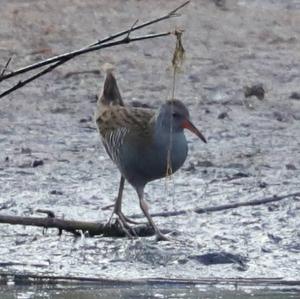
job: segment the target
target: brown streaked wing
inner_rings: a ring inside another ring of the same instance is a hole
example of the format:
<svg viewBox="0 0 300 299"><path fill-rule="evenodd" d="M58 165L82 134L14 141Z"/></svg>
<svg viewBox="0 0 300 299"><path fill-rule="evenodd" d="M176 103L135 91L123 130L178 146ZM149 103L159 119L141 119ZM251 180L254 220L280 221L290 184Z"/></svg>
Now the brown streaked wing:
<svg viewBox="0 0 300 299"><path fill-rule="evenodd" d="M111 106L109 107L102 107L97 116L96 122L100 133L103 137L112 131L121 128L126 128L130 132L136 132L142 134L148 135L150 130L152 121L154 117L155 113L153 110L142 108L130 108L118 106Z"/></svg>

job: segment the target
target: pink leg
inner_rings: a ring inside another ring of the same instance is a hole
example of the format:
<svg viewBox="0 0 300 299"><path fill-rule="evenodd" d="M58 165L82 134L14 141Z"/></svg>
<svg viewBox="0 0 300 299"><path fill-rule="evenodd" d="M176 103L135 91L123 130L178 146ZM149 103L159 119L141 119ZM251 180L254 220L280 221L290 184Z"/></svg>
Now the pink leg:
<svg viewBox="0 0 300 299"><path fill-rule="evenodd" d="M160 241L169 241L169 240L165 235L161 233L157 226L155 224L150 214L149 213L149 209L147 204L145 200L144 199L144 187L140 187L142 188L137 188L137 191L140 203L140 206L144 214L148 220L149 224L151 225L155 232L157 240Z"/></svg>

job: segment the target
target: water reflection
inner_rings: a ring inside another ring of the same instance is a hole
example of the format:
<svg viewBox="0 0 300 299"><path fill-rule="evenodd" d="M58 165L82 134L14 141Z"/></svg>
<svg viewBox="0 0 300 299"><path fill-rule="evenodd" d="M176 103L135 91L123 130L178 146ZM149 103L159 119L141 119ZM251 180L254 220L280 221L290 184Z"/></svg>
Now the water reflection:
<svg viewBox="0 0 300 299"><path fill-rule="evenodd" d="M106 287L84 286L31 286L0 286L0 298L3 299L97 299L116 299L120 298L125 299L152 299L169 298L174 299L181 298L197 299L195 298L212 299L294 299L299 298L299 293L293 292L279 292L263 291L254 293L245 291L230 291L218 290L214 288L209 290L204 290L196 286L190 287L179 286L177 287L140 285L142 286L115 286Z"/></svg>

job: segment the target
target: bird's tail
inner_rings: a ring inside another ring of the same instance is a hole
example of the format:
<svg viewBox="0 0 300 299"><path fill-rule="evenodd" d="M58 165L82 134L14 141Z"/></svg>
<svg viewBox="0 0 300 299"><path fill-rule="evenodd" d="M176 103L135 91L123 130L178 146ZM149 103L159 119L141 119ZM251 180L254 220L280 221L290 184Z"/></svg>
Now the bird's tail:
<svg viewBox="0 0 300 299"><path fill-rule="evenodd" d="M106 72L106 77L102 93L99 97L98 100L98 104L103 105L117 105L124 106L124 102L123 101L115 78L112 72L112 69L107 69Z"/></svg>

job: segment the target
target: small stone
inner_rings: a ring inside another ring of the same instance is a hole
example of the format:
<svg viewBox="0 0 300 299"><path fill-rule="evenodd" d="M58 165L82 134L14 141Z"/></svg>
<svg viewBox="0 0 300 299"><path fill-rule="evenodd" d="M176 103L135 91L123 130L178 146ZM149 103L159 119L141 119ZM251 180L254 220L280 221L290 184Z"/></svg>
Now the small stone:
<svg viewBox="0 0 300 299"><path fill-rule="evenodd" d="M178 264L183 265L187 263L188 263L188 259L186 258L180 258L182 259L178 259L178 262L177 260Z"/></svg>
<svg viewBox="0 0 300 299"><path fill-rule="evenodd" d="M259 188L266 188L267 187L267 183L265 182L261 182L258 184Z"/></svg>
<svg viewBox="0 0 300 299"><path fill-rule="evenodd" d="M44 161L42 160L34 160L32 163L32 167L35 167L33 168L44 165Z"/></svg>
<svg viewBox="0 0 300 299"><path fill-rule="evenodd" d="M292 92L289 98L292 99L300 100L300 92Z"/></svg>
<svg viewBox="0 0 300 299"><path fill-rule="evenodd" d="M236 173L232 176L235 178L246 178L250 176L249 174L241 172L237 172L239 173Z"/></svg>
<svg viewBox="0 0 300 299"><path fill-rule="evenodd" d="M247 99L247 97L256 96L259 100L263 100L265 95L265 91L263 85L261 83L250 86L245 86L244 89L244 94Z"/></svg>
<svg viewBox="0 0 300 299"><path fill-rule="evenodd" d="M86 117L88 118L83 118L78 121L81 123L86 123L92 121L92 117Z"/></svg>
<svg viewBox="0 0 300 299"><path fill-rule="evenodd" d="M48 193L51 195L63 195L63 192L56 190L52 190Z"/></svg>
<svg viewBox="0 0 300 299"><path fill-rule="evenodd" d="M248 260L247 258L238 254L234 254L226 252L210 252L210 253L199 255L194 255L187 257L190 259L195 260L200 263L204 265L208 265L225 264L238 264L242 266L246 267Z"/></svg>
<svg viewBox="0 0 300 299"><path fill-rule="evenodd" d="M287 170L297 170L296 166L293 164L286 164L285 166Z"/></svg>
<svg viewBox="0 0 300 299"><path fill-rule="evenodd" d="M228 113L227 112L223 112L218 115L218 119L223 119L228 118Z"/></svg>
<svg viewBox="0 0 300 299"><path fill-rule="evenodd" d="M281 122L285 120L283 115L279 112L275 111L273 114L273 116L274 116L276 120Z"/></svg>

